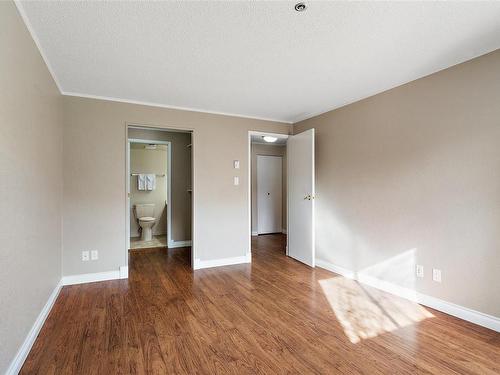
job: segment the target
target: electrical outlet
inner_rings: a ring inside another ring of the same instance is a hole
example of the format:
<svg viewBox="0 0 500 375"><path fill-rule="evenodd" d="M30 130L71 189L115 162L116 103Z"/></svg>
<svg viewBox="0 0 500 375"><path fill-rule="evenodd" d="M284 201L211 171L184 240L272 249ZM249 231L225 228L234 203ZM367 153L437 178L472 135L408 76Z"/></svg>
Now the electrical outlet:
<svg viewBox="0 0 500 375"><path fill-rule="evenodd" d="M234 169L240 169L240 164L239 160L234 160L233 163Z"/></svg>
<svg viewBox="0 0 500 375"><path fill-rule="evenodd" d="M442 279L441 270L439 269L433 269L433 281L441 283Z"/></svg>
<svg viewBox="0 0 500 375"><path fill-rule="evenodd" d="M89 261L90 257L89 256L89 251L82 251L82 261Z"/></svg>
<svg viewBox="0 0 500 375"><path fill-rule="evenodd" d="M424 276L424 266L422 265L416 265L416 276L420 278L423 278Z"/></svg>
<svg viewBox="0 0 500 375"><path fill-rule="evenodd" d="M234 175L233 182L234 186L238 186L239 184L239 177L235 176Z"/></svg>
<svg viewBox="0 0 500 375"><path fill-rule="evenodd" d="M91 253L91 260L98 260L98 250L92 250Z"/></svg>

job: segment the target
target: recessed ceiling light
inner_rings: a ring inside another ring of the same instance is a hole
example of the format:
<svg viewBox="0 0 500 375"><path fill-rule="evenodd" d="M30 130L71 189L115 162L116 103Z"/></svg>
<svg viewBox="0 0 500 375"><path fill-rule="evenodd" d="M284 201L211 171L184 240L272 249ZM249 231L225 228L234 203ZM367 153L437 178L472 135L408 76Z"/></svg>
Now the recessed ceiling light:
<svg viewBox="0 0 500 375"><path fill-rule="evenodd" d="M269 136L263 136L264 141L271 143L276 142L278 138L277 137Z"/></svg>
<svg viewBox="0 0 500 375"><path fill-rule="evenodd" d="M300 3L295 4L294 9L298 12L302 12L306 10L307 8L306 4L302 2L298 2Z"/></svg>

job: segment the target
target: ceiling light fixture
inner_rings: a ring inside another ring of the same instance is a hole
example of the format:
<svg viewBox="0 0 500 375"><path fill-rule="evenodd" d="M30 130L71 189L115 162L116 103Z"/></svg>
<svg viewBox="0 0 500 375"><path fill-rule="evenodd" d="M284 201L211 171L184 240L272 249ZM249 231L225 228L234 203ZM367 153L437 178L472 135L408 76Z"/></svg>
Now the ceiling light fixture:
<svg viewBox="0 0 500 375"><path fill-rule="evenodd" d="M295 4L294 9L298 12L302 12L306 10L307 8L306 4L302 2L298 2L300 3Z"/></svg>
<svg viewBox="0 0 500 375"><path fill-rule="evenodd" d="M277 137L269 136L264 136L262 137L265 142L271 143L276 142L278 138Z"/></svg>

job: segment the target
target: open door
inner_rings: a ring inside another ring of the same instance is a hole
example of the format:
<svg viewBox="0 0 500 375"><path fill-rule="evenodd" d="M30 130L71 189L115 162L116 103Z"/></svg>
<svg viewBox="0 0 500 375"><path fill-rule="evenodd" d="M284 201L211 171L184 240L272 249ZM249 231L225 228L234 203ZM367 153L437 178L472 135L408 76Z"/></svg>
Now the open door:
<svg viewBox="0 0 500 375"><path fill-rule="evenodd" d="M315 233L314 210L315 186L315 178L314 171L315 167L314 156L314 129L310 129L301 133L289 137L287 143L288 179L288 256L293 258L312 267L315 267Z"/></svg>

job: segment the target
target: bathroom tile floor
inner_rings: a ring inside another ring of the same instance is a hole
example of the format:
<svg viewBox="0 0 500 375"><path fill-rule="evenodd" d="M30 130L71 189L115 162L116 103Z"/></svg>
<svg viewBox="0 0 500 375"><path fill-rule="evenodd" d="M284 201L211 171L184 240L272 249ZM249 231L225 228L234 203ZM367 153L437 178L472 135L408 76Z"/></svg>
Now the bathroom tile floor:
<svg viewBox="0 0 500 375"><path fill-rule="evenodd" d="M140 237L134 237L130 238L130 249L137 249L152 248L167 247L167 244L166 235L161 235L157 236L153 236L153 239L150 241L142 241Z"/></svg>

